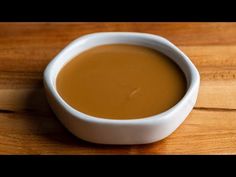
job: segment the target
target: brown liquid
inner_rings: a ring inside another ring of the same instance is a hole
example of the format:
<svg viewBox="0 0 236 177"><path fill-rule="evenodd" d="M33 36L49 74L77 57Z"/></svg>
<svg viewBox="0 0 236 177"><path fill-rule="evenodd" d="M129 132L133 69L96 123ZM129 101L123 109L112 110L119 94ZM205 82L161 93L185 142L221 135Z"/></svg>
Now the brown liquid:
<svg viewBox="0 0 236 177"><path fill-rule="evenodd" d="M99 46L88 50L78 55L62 68L57 78L57 89L60 95L69 105L83 113L93 116L110 119L132 119L143 118L163 112L175 105L184 95L186 91L186 80L184 74L174 62L166 56L152 49L140 46L120 44Z"/></svg>

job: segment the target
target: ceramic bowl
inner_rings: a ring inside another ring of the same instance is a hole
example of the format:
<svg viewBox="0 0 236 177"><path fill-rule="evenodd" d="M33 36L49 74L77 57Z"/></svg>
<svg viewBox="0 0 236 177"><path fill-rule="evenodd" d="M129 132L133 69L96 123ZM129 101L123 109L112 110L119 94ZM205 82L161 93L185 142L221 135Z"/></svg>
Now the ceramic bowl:
<svg viewBox="0 0 236 177"><path fill-rule="evenodd" d="M103 144L142 144L151 143L165 138L175 131L186 118L193 108L197 98L200 82L200 78L199 73L189 58L179 49L165 38L155 35L143 33L121 32L105 32L103 33L95 33L83 36L73 41L66 47L49 63L44 72L44 84L48 101L52 109L63 125L72 133L81 139L91 142ZM146 117L141 119L121 120L104 119L85 114L73 108L63 100L63 98L58 94L56 86L56 79L59 72L66 63L82 52L90 48L101 45L110 44L116 44L116 43L140 45L152 48L161 52L171 58L175 62L176 62L185 74L187 82L187 91L183 98L174 106L168 110L157 115Z"/></svg>

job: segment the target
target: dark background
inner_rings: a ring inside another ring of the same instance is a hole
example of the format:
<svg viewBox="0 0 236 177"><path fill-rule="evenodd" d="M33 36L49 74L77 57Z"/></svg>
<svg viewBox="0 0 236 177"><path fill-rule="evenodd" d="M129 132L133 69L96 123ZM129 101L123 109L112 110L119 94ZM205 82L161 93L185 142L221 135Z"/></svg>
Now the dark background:
<svg viewBox="0 0 236 177"><path fill-rule="evenodd" d="M19 1L7 0L9 1L2 1L0 7L0 21L36 21L40 22L47 21L95 21L164 21L236 21L235 5L234 5L233 1L192 1L185 1L181 0L175 1L170 0L142 1L137 0L135 1L112 0L108 1L76 0L78 1L62 0L55 1L51 0L45 1L41 0L27 1L23 0Z"/></svg>

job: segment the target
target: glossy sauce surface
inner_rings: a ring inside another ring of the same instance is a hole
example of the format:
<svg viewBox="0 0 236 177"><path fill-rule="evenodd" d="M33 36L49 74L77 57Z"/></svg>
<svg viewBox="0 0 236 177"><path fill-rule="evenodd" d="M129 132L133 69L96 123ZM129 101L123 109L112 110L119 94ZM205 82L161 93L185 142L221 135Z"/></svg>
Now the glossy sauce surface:
<svg viewBox="0 0 236 177"><path fill-rule="evenodd" d="M155 115L165 111L172 107L183 97L186 92L187 83L184 74L180 69L171 59L157 51L146 47L133 45L119 44L114 44L110 45L105 45L92 48L80 54L74 58L63 67L57 76L56 85L58 93L70 106L79 111L95 117L111 119L134 119L143 118Z"/></svg>

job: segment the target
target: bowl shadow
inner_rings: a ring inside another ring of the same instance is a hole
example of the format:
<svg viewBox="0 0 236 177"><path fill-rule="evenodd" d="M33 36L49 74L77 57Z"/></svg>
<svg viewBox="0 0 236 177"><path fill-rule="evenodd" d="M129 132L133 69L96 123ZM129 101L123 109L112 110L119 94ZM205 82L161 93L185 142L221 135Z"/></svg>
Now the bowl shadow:
<svg viewBox="0 0 236 177"><path fill-rule="evenodd" d="M25 109L21 112L30 117L26 123L32 130L32 136L36 136L44 141L48 143L48 148L47 152L54 152L52 148L57 148L56 154L137 154L145 152L144 149L152 148L155 144L155 146L162 141L158 142L144 145L108 145L91 143L86 141L82 140L75 136L64 127L58 119L50 107L47 101L43 86L43 82L41 80L40 87L41 88L37 88L28 93L25 101L24 99Z"/></svg>

